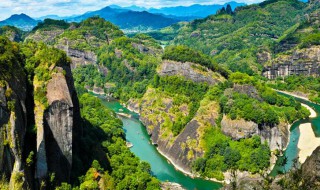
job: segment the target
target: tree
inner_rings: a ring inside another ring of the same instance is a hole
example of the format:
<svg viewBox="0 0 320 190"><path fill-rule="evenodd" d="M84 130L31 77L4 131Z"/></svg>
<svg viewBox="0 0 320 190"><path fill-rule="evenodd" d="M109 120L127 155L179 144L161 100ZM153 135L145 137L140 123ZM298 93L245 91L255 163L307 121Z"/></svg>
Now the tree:
<svg viewBox="0 0 320 190"><path fill-rule="evenodd" d="M226 165L230 168L236 168L237 164L237 162L241 159L241 155L238 150L230 148L231 147L227 147L225 150L224 155L224 161Z"/></svg>

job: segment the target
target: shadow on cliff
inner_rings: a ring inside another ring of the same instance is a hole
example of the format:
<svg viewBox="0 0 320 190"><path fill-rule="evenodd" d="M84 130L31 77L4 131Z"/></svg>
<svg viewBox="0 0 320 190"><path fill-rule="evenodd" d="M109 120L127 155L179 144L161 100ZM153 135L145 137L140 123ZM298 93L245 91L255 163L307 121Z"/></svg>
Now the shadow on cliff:
<svg viewBox="0 0 320 190"><path fill-rule="evenodd" d="M90 122L85 119L81 119L81 122L77 122L81 125L77 127L77 131L76 129L74 134L73 155L73 160L71 178L71 182L77 184L79 175L85 175L87 171L91 166L93 160L97 160L103 168L110 171L111 167L107 155L107 150L102 146L102 142L103 142L109 139L106 133L99 127L93 126Z"/></svg>
<svg viewBox="0 0 320 190"><path fill-rule="evenodd" d="M61 148L60 148L58 143L55 138L52 131L49 126L46 120L44 119L45 141L46 156L47 158L48 171L49 175L53 173L55 174L54 179L54 180L58 185L62 182L70 182L70 178L71 164L68 160L66 156L67 153L62 152Z"/></svg>

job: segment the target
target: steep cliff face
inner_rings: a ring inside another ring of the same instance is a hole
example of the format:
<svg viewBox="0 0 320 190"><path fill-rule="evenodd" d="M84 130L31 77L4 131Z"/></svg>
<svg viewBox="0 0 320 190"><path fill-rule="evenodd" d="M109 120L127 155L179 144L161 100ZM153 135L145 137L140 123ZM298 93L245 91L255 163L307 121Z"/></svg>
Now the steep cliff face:
<svg viewBox="0 0 320 190"><path fill-rule="evenodd" d="M247 138L251 137L255 135L260 135L262 143L267 142L271 150L286 148L289 138L288 124L282 122L275 126L263 125L259 126L258 124L251 121L247 121L243 119L236 119L232 120L232 119L225 115L224 115L221 122L221 129L224 134L231 137L234 140L238 140L243 138ZM224 96L230 97L233 92L241 93L242 94L246 94L248 97L253 98L262 102L263 100L258 91L254 86L250 85L241 85L235 84L233 88L229 88L224 91Z"/></svg>
<svg viewBox="0 0 320 190"><path fill-rule="evenodd" d="M309 179L312 182L318 182L316 183L319 187L320 179L320 147L317 148L317 149L313 151L312 155L306 159L305 163L302 166L302 176Z"/></svg>
<svg viewBox="0 0 320 190"><path fill-rule="evenodd" d="M165 96L158 93L153 89L149 89L142 99L138 102L130 101L130 107L136 111L140 111L140 119L147 128L147 130L151 137L152 142L157 145L159 151L169 159L177 166L187 172L191 172L191 165L194 160L202 156L203 156L204 150L202 139L206 129L216 126L216 121L219 116L219 107L218 103L205 99L201 101L200 106L196 114L192 119L177 136L174 136L170 129L170 123L177 121L177 116L181 114L188 115L189 110L187 105L183 104L179 105L174 105L172 97Z"/></svg>
<svg viewBox="0 0 320 190"><path fill-rule="evenodd" d="M38 30L33 33L29 34L26 38L26 40L33 40L37 42L39 42L41 41L45 43L50 43L50 44L54 43L55 38L64 32L64 30L62 29L57 28L53 28L49 30Z"/></svg>
<svg viewBox="0 0 320 190"><path fill-rule="evenodd" d="M223 118L221 122L221 129L224 134L231 137L232 139L237 140L244 138L248 138L258 134L261 138L261 143L267 142L271 150L280 149L282 149L286 147L289 139L289 132L286 124L284 123L280 123L279 125L271 127L266 125L267 126L259 126L255 123L251 121L246 121L242 119L233 120L224 115Z"/></svg>
<svg viewBox="0 0 320 190"><path fill-rule="evenodd" d="M47 97L49 105L48 109L45 111L44 115L45 121L44 125L46 137L46 150L48 166L48 171L56 174L56 178L59 182L63 181L67 181L70 179L70 175L72 163L72 150L73 128L74 125L73 120L74 107L72 99L72 93L73 89L69 88L65 76L61 73L56 73L49 82L47 86Z"/></svg>
<svg viewBox="0 0 320 190"><path fill-rule="evenodd" d="M283 77L293 75L299 75L312 76L316 77L320 76L320 46L313 46L309 48L307 48L294 50L291 55L286 55L280 56L277 58L271 61L271 65L265 67L262 75L270 79L274 79L278 77Z"/></svg>
<svg viewBox="0 0 320 190"><path fill-rule="evenodd" d="M25 176L24 169L24 162L23 158L26 128L27 123L26 108L26 98L27 94L26 85L26 76L23 71L22 64L23 59L19 52L19 50L16 46L17 44L12 43L5 39L1 38L1 47L6 47L0 50L1 57L0 60L0 135L0 171L4 173L10 180L10 188L13 189L25 188L27 184L24 177Z"/></svg>
<svg viewBox="0 0 320 190"><path fill-rule="evenodd" d="M73 69L79 66L81 66L91 64L95 64L97 61L97 56L94 52L87 50L79 50L71 48L70 48L68 40L64 40L64 42L57 45L55 47L66 52L67 54L72 60L71 68Z"/></svg>
<svg viewBox="0 0 320 190"><path fill-rule="evenodd" d="M0 161L0 168L7 176L11 176L10 183L10 187L14 189L22 186L26 182L23 178L24 174L23 168L24 164L23 156L23 151L25 138L26 126L26 110L25 106L26 94L26 87L23 85L25 81L23 78L20 84L20 82L10 79L5 88L0 88L0 97L1 101L0 112L0 127L1 134L0 141L0 152L1 156ZM12 177L17 175L21 176L21 178L14 178Z"/></svg>
<svg viewBox="0 0 320 190"><path fill-rule="evenodd" d="M80 119L79 112L78 102L73 83L70 67L66 66L65 68L60 67L56 67L57 72L53 74L46 87L47 91L46 97L48 101L48 106L47 108L36 111L37 131L37 158L36 178L38 178L39 182L45 180L49 173L55 173L55 179L57 183L68 182L70 178L72 163L72 148L74 129L75 121ZM66 75L62 74L66 72Z"/></svg>
<svg viewBox="0 0 320 190"><path fill-rule="evenodd" d="M23 37L24 32L20 30L19 29L12 26L4 26L0 27L0 35L5 36L11 41L19 42L23 40L23 39L22 35Z"/></svg>
<svg viewBox="0 0 320 190"><path fill-rule="evenodd" d="M220 81L224 80L222 76L220 74L213 72L206 68L200 65L188 62L185 62L185 63L167 60L163 61L163 62L158 70L158 72L160 76L167 75L169 76L178 75L185 77L185 78L193 81L194 82L206 82L209 84L213 85L219 82Z"/></svg>

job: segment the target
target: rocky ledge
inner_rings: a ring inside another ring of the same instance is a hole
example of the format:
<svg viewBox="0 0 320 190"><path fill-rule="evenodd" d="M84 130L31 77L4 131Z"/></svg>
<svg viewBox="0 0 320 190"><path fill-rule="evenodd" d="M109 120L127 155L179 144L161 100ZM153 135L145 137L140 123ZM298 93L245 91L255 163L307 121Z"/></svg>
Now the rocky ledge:
<svg viewBox="0 0 320 190"><path fill-rule="evenodd" d="M271 126L264 125L266 126L259 126L255 123L251 121L246 121L242 119L233 120L228 117L225 114L221 122L221 129L224 134L231 137L234 140L238 140L243 138L247 138L251 137L255 135L259 135L261 138L261 143L268 142L269 146L271 150L280 149L282 149L286 147L289 141L289 136L288 125L284 123L280 123L279 125L271 127Z"/></svg>
<svg viewBox="0 0 320 190"><path fill-rule="evenodd" d="M291 54L292 55L283 55L271 61L270 65L266 65L263 71L263 76L264 76L270 79L274 79L278 77L283 77L293 75L298 75L313 76L317 77L320 76L320 46L313 46L309 48L307 48L294 50Z"/></svg>
<svg viewBox="0 0 320 190"><path fill-rule="evenodd" d="M220 74L213 72L205 67L202 66L194 63L188 62L183 62L185 63L167 60L166 60L164 61L163 61L159 69L158 70L159 75L162 76L172 76L177 75L185 77L185 78L193 81L194 82L205 82L211 85L217 84L219 82L224 80L222 76Z"/></svg>

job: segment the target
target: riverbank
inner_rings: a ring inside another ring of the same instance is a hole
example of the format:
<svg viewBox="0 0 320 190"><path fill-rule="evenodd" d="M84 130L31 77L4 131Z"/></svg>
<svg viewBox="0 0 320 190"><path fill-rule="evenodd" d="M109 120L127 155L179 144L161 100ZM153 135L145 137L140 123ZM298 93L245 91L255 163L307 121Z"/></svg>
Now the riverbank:
<svg viewBox="0 0 320 190"><path fill-rule="evenodd" d="M309 110L311 114L310 114L309 118L314 118L318 115L317 114L314 109L309 106L305 104L301 103L301 105Z"/></svg>
<svg viewBox="0 0 320 190"><path fill-rule="evenodd" d="M192 178L201 178L200 175L197 175L192 173L188 171L187 171L173 162L172 158L171 160L167 155L165 155L158 147L157 150L162 156L166 158L169 163L173 165L176 170L182 172L183 174ZM214 182L223 183L229 184L230 183L230 179L219 180L215 178L204 178L205 180L209 180ZM229 172L224 172L226 173L223 173L225 177L227 177L231 176Z"/></svg>
<svg viewBox="0 0 320 190"><path fill-rule="evenodd" d="M294 97L298 98L308 101L312 102L308 99L307 95L303 95L305 96L297 94L292 92L284 91L274 89L275 91L283 93Z"/></svg>
<svg viewBox="0 0 320 190"><path fill-rule="evenodd" d="M304 124L299 125L300 135L298 142L298 150L299 148L298 158L300 163L303 164L305 161L320 144L320 138L316 138L314 131L313 131L311 123L304 123ZM317 114L315 110L309 106L305 104L301 103L301 105L309 110L311 114L310 114L309 118L313 118L317 117ZM297 95L297 94L292 93L284 91L280 91L276 90L276 91L293 96L307 101L311 101L306 97Z"/></svg>
<svg viewBox="0 0 320 190"><path fill-rule="evenodd" d="M304 123L306 124L302 124L299 126L300 132L300 137L298 142L299 154L299 161L302 165L305 161L312 153L319 145L320 147L320 138L317 138L314 133L311 123Z"/></svg>
<svg viewBox="0 0 320 190"><path fill-rule="evenodd" d="M306 124L301 124L299 127L300 133L300 137L298 142L299 154L299 161L301 164L304 163L308 156L310 156L315 149L319 146L320 146L320 138L317 138L314 133L311 123L304 123ZM308 117L313 118L317 116L317 113L310 107L307 105L303 104L301 105L305 107L310 111L311 115Z"/></svg>

